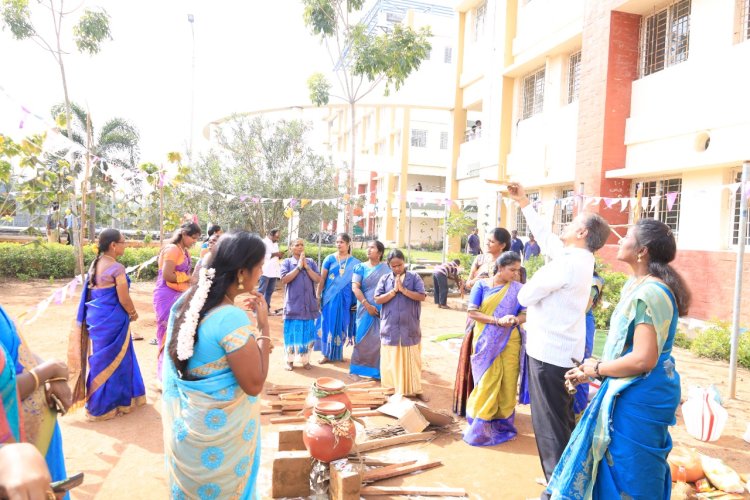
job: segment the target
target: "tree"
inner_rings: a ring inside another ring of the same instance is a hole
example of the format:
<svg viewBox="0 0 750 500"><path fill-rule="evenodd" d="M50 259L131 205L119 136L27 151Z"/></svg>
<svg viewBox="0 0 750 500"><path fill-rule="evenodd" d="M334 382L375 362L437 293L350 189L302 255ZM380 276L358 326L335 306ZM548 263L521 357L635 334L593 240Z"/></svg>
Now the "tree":
<svg viewBox="0 0 750 500"><path fill-rule="evenodd" d="M146 174L146 181L154 188L152 192L145 196L144 205L141 215L141 222L151 220L149 207L159 206L158 220L160 233L160 244L164 242L164 230L172 230L180 225L182 215L181 206L181 193L178 188L187 178L190 172L189 167L182 164L182 159L180 153L170 151L167 155L167 161L176 167L176 175L167 181L167 172L164 168L153 163L145 163L140 165L139 169ZM146 227L153 227L148 222Z"/></svg>
<svg viewBox="0 0 750 500"><path fill-rule="evenodd" d="M356 120L356 103L384 83L384 95L389 95L391 87L398 91L410 74L418 69L422 61L426 59L431 49L429 38L432 34L427 26L417 31L397 23L391 30L378 34L362 22L361 10L365 0L304 0L304 22L314 35L319 36L329 52L341 94L331 94L332 85L322 73L315 73L307 80L311 101L319 107L328 104L331 96L348 103L351 123L351 146L348 185L349 196L355 197L356 135L354 131ZM353 221L353 206L349 205L346 220L346 231L351 229ZM354 22L355 15L361 20Z"/></svg>
<svg viewBox="0 0 750 500"><path fill-rule="evenodd" d="M128 183L130 193L136 193L140 184L139 170L137 164L139 157L139 134L137 128L125 119L116 117L106 121L97 134L90 115L82 107L75 103L70 103L71 119L68 123L68 133L71 140L81 145L82 149L66 148L56 153L57 156L69 157L77 167L75 173L80 175L80 166L85 159L86 150L93 158L93 166L89 180L89 188L92 193L100 192L105 196L111 197L114 193L115 181ZM89 235L95 235L96 213L96 196L88 206ZM65 104L57 104L51 111L53 118L59 120L65 112ZM54 157L50 157L49 166L53 171L56 167ZM91 129L92 143L87 141L88 129Z"/></svg>
<svg viewBox="0 0 750 500"><path fill-rule="evenodd" d="M307 135L311 128L309 124L297 120L269 122L261 117L235 117L218 136L218 142L224 151L213 151L197 160L189 177L190 183L210 190L191 193L190 207L205 220L218 222L223 226L245 229L262 234L275 227L284 227L286 222L285 210L289 207L280 202L261 202L260 198L287 199L293 198L300 203L294 207L300 214L300 235L318 231L321 217L335 218L336 208L307 205L301 209L301 200L338 197L333 166L329 160L314 152L307 142Z"/></svg>
<svg viewBox="0 0 750 500"><path fill-rule="evenodd" d="M13 37L19 40L31 39L52 55L60 70L66 112L64 121L61 125L66 126L73 120L64 63L64 55L69 53L62 45L63 23L65 18L79 9L64 10L64 0L37 1L37 12L33 17L28 0L3 0L0 4L0 14L3 26L9 28ZM86 52L93 55L99 52L102 42L107 39L111 39L108 14L104 11L85 9L72 30L74 40L79 52ZM51 15L54 39L50 42L41 34L36 24L37 18L49 20ZM77 266L83 280L83 251L81 245L77 244ZM84 192L87 180L86 175L83 180ZM85 205L85 192L82 199ZM86 211L83 206L81 212Z"/></svg>

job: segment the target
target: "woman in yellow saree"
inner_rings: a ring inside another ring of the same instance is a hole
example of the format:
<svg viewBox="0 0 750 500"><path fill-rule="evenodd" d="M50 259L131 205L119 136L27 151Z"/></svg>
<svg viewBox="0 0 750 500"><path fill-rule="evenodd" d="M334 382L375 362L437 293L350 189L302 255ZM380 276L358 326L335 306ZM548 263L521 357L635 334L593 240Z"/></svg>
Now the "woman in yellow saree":
<svg viewBox="0 0 750 500"><path fill-rule="evenodd" d="M517 434L514 424L515 407L517 398L517 385L524 355L524 338L520 326L525 320L525 309L518 303L517 296L522 286L517 280L520 272L521 260L519 254L509 251L500 255L496 262L496 272L492 277L478 281L473 288L469 302L469 319L475 321L471 361L471 370L475 385L467 401L466 412L468 426L464 433L464 441L475 446L490 446L499 444L514 438Z"/></svg>

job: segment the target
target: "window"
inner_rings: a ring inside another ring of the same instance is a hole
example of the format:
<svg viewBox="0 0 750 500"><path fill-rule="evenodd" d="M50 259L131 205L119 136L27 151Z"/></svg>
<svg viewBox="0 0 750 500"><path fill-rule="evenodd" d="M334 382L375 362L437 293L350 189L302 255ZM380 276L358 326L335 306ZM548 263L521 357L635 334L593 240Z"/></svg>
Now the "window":
<svg viewBox="0 0 750 500"><path fill-rule="evenodd" d="M578 100L579 92L580 78L581 56L581 50L569 56L568 86L568 104Z"/></svg>
<svg viewBox="0 0 750 500"><path fill-rule="evenodd" d="M452 63L452 47L445 47L444 50L444 63L448 64Z"/></svg>
<svg viewBox="0 0 750 500"><path fill-rule="evenodd" d="M643 19L641 30L641 76L646 76L687 60L689 44L689 26L691 6L691 0L681 0L660 11Z"/></svg>
<svg viewBox="0 0 750 500"><path fill-rule="evenodd" d="M483 35L484 31L484 26L487 7L486 1L483 1L474 11L474 15L473 22L474 20L473 33L475 42L481 39Z"/></svg>
<svg viewBox="0 0 750 500"><path fill-rule="evenodd" d="M441 131L440 134L440 150L444 150L448 149L448 132L446 131Z"/></svg>
<svg viewBox="0 0 750 500"><path fill-rule="evenodd" d="M649 211L643 214L644 217L653 218L665 223L677 234L679 229L679 221L681 201L681 178L672 179L649 181L642 182L642 198L649 197ZM653 201L652 196L659 196L656 207L653 206Z"/></svg>
<svg viewBox="0 0 750 500"><path fill-rule="evenodd" d="M427 145L427 130L421 129L411 129L411 146L416 147L425 148Z"/></svg>
<svg viewBox="0 0 750 500"><path fill-rule="evenodd" d="M528 229L525 217L520 207L517 207L516 212L516 229L521 236L528 236ZM539 192L528 192L527 196L529 200L532 205L539 200L540 196Z"/></svg>
<svg viewBox="0 0 750 500"><path fill-rule="evenodd" d="M543 107L545 78L545 68L543 67L533 73L523 78L522 87L522 119L526 119L542 111Z"/></svg>
<svg viewBox="0 0 750 500"><path fill-rule="evenodd" d="M565 188L560 191L558 201L555 207L555 212L554 229L557 235L561 234L562 228L573 220L574 217L575 195L573 188Z"/></svg>
<svg viewBox="0 0 750 500"><path fill-rule="evenodd" d="M386 20L388 23L397 24L402 22L403 16L400 14L391 12L387 12L386 15Z"/></svg>
<svg viewBox="0 0 750 500"><path fill-rule="evenodd" d="M737 13L735 29L735 42L742 42L750 39L750 0L737 0Z"/></svg>
<svg viewBox="0 0 750 500"><path fill-rule="evenodd" d="M735 245L739 244L740 216L740 209L742 193L742 186L734 194L734 213L732 227L732 244ZM746 239L745 241L746 245L750 245L750 218L748 218L748 222L746 228ZM741 171L736 174L735 182L741 182Z"/></svg>

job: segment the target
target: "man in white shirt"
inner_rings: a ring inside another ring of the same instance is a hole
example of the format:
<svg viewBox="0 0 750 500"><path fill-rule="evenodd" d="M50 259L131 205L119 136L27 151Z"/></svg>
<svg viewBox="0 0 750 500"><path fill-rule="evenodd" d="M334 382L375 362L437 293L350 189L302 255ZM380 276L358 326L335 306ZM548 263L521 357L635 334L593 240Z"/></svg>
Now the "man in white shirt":
<svg viewBox="0 0 750 500"><path fill-rule="evenodd" d="M280 258L284 255L279 250L278 242L280 235L279 229L275 228L270 230L264 241L266 252L264 264L262 270L262 275L259 281L258 289L259 293L263 294L271 312L271 298L276 286L277 281L280 277Z"/></svg>
<svg viewBox="0 0 750 500"><path fill-rule="evenodd" d="M604 245L610 233L609 224L597 214L581 213L563 229L560 238L551 232L550 225L541 218L530 204L523 187L517 183L509 183L508 190L510 197L519 203L529 228L551 260L534 274L517 295L519 302L528 308L525 328L527 332L526 349L529 360L528 366L532 421L542 468L548 481L567 444L575 426L572 397L565 388L564 375L574 364L572 359L583 360L585 345L585 312L589 298L595 261L593 253ZM545 491L541 498L549 498Z"/></svg>

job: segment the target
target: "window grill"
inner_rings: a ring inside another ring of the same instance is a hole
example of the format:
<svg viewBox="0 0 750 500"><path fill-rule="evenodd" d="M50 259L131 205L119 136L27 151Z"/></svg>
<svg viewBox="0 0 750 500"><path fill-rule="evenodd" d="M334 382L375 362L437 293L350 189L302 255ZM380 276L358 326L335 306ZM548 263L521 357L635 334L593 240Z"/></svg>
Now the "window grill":
<svg viewBox="0 0 750 500"><path fill-rule="evenodd" d="M445 47L444 52L444 63L448 64L452 63L452 48L450 47Z"/></svg>
<svg viewBox="0 0 750 500"><path fill-rule="evenodd" d="M687 60L689 49L689 36L691 4L691 0L681 0L660 11L643 19L641 29L641 76L646 76Z"/></svg>
<svg viewBox="0 0 750 500"><path fill-rule="evenodd" d="M675 178L673 179L646 181L641 183L642 189L642 198L650 198L659 194L658 204L655 208L651 206L652 200L650 200L649 211L643 213L643 218L653 218L666 224L672 229L676 236L679 230L679 221L681 206L681 178ZM678 193L670 210L667 195L669 193Z"/></svg>
<svg viewBox="0 0 750 500"><path fill-rule="evenodd" d="M427 145L427 130L421 129L411 129L411 146L416 147L425 148Z"/></svg>
<svg viewBox="0 0 750 500"><path fill-rule="evenodd" d="M735 31L736 41L738 42L742 42L750 39L750 0L737 0L737 14Z"/></svg>
<svg viewBox="0 0 750 500"><path fill-rule="evenodd" d="M523 78L522 99L522 119L527 119L543 110L544 91L545 81L545 68L543 67L533 73Z"/></svg>
<svg viewBox="0 0 750 500"><path fill-rule="evenodd" d="M559 200L555 208L554 229L557 235L561 234L563 227L573 221L575 201L573 198L575 194L573 188L565 188L560 191L559 196Z"/></svg>
<svg viewBox="0 0 750 500"><path fill-rule="evenodd" d="M441 131L440 134L440 150L444 150L448 149L448 132L446 131Z"/></svg>
<svg viewBox="0 0 750 500"><path fill-rule="evenodd" d="M569 61L568 84L568 104L578 100L579 92L580 78L581 56L581 51L578 51L570 56Z"/></svg>
<svg viewBox="0 0 750 500"><path fill-rule="evenodd" d="M474 11L474 20L473 33L475 42L481 39L484 32L484 28L487 6L486 0L482 2L482 3L478 5Z"/></svg>
<svg viewBox="0 0 750 500"><path fill-rule="evenodd" d="M519 235L528 236L528 228L526 220L524 215L520 207L516 207L516 223L515 227ZM540 192L527 192L527 197L532 205L540 199Z"/></svg>
<svg viewBox="0 0 750 500"><path fill-rule="evenodd" d="M732 244L735 245L739 244L740 216L741 197L743 196L742 187L734 193L734 212L732 228ZM750 246L750 217L747 222L746 231L746 237L745 244ZM741 182L742 173L738 172L735 178L735 182Z"/></svg>

